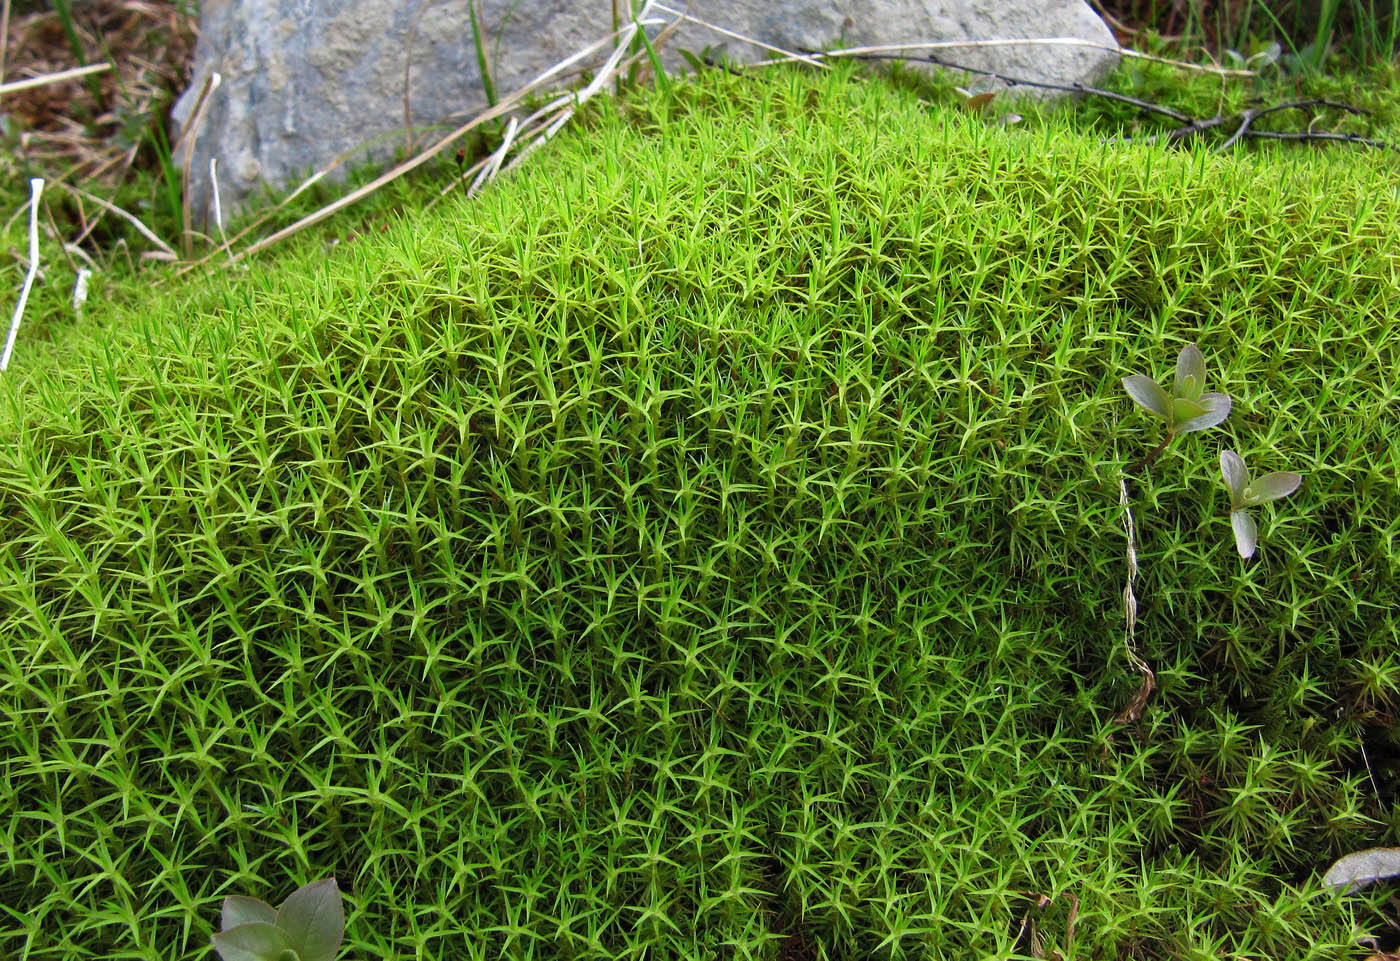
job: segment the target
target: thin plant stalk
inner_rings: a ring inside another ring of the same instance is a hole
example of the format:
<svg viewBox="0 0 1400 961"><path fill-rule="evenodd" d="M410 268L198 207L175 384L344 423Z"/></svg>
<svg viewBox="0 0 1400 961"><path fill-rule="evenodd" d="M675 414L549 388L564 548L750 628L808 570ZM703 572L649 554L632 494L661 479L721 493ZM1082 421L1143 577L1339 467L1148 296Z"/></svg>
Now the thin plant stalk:
<svg viewBox="0 0 1400 961"><path fill-rule="evenodd" d="M86 77L112 69L112 63L102 63L78 67L26 79L0 84L0 97L24 90L74 79Z"/></svg>
<svg viewBox="0 0 1400 961"><path fill-rule="evenodd" d="M145 224L132 214L101 198L75 187L65 184L58 184L75 195L90 201L128 221L140 233L159 248L164 253L173 257L175 253L174 249L157 235Z"/></svg>
<svg viewBox="0 0 1400 961"><path fill-rule="evenodd" d="M1125 57L1169 65L1185 70L1208 73L1228 77L1254 77L1258 71L1191 63L1082 39L1069 37L1049 38L981 39L874 45L784 57L747 64L748 69L801 60L853 57L865 54L904 51L951 49L970 49L1025 46L1063 46L1110 51Z"/></svg>
<svg viewBox="0 0 1400 961"><path fill-rule="evenodd" d="M220 72L214 71L204 81L189 123L188 132L183 145L183 156L182 169L186 171L192 170L194 152L197 139L202 130L211 96L220 86L222 79ZM190 192L186 183L181 191L182 251L187 260L192 254Z"/></svg>
<svg viewBox="0 0 1400 961"><path fill-rule="evenodd" d="M8 33L11 9L11 0L0 0L0 89L3 89L8 49Z"/></svg>

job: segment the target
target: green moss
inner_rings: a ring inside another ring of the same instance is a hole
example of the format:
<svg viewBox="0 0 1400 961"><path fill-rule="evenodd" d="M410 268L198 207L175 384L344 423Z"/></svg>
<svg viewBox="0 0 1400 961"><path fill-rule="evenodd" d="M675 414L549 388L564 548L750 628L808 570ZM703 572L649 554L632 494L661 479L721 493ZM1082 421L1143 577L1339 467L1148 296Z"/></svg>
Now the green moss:
<svg viewBox="0 0 1400 961"><path fill-rule="evenodd" d="M475 202L445 204L330 252L310 241L247 273L202 277L136 310L101 310L46 355L22 353L0 390L0 711L15 720L0 739L0 951L29 957L184 958L203 952L225 893L269 899L333 872L349 895L349 957L776 958L804 943L824 958L1007 956L1029 914L1067 958L1337 957L1383 900L1322 895L1315 879L1332 856L1392 838L1397 548L1397 193L1386 155L1350 150L1217 156L990 125L836 73L712 76L590 115L586 125ZM1160 681L1140 725L1113 722L1137 686L1122 647L1125 550L1116 477L1159 438L1118 384L1134 370L1161 378L1184 342L1197 342L1236 409L1225 426L1174 443L1138 494L1138 647ZM1302 491L1259 512L1261 548L1249 564L1235 554L1215 456L1228 443L1254 468L1305 473Z"/></svg>

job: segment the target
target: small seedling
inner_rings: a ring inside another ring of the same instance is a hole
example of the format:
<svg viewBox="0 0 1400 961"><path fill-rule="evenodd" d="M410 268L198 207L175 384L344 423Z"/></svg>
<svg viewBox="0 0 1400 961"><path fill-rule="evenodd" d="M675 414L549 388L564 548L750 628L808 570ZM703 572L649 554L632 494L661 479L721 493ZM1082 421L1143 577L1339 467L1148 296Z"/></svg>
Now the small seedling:
<svg viewBox="0 0 1400 961"><path fill-rule="evenodd" d="M961 87L953 87L962 106L970 112L979 113L986 113L990 105L996 97L996 91L975 92Z"/></svg>
<svg viewBox="0 0 1400 961"><path fill-rule="evenodd" d="M1227 449L1220 453L1221 472L1231 497L1231 522L1238 551L1243 558L1252 557L1257 545L1257 527L1247 508L1285 497L1297 490L1302 480L1301 475L1291 472L1271 472L1251 482L1247 468L1242 458L1235 452Z"/></svg>
<svg viewBox="0 0 1400 961"><path fill-rule="evenodd" d="M224 961L333 961L342 941L344 932L344 913L338 886L333 878L304 885L292 893L277 910L259 899L239 896L226 897L223 903L220 932L212 936L213 947Z"/></svg>
<svg viewBox="0 0 1400 961"><path fill-rule="evenodd" d="M1168 435L1162 447L1181 434L1208 429L1223 422L1229 414L1232 406L1231 398L1224 393L1205 393L1206 373L1204 357L1194 344L1187 344L1178 354L1172 393L1170 394L1155 381L1146 375L1135 374L1124 377L1122 383L1137 405L1167 422Z"/></svg>

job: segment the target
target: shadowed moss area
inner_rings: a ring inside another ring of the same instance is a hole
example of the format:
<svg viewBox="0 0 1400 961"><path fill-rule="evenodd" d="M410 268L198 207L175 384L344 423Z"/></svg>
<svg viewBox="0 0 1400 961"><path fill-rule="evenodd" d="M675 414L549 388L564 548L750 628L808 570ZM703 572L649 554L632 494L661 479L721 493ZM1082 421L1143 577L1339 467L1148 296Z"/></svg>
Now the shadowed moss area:
<svg viewBox="0 0 1400 961"><path fill-rule="evenodd" d="M203 958L225 894L280 900L300 884L333 874L347 894L347 958L950 958L1060 954L1067 958L1340 957L1389 910L1384 889L1343 898L1318 886L1331 858L1395 839L1400 402L1395 159L1348 149L1217 156L990 125L841 71L703 76L663 94L594 109L585 123L477 201L445 204L327 253L307 242L274 262L156 295L147 309L101 310L52 348L18 355L0 394L0 714L0 954L45 958ZM1196 342L1235 409L1225 426L1175 441L1136 488L1138 647L1160 682L1139 723L1114 722L1138 686L1125 654L1122 591L1128 568L1117 477L1161 437L1119 384L1134 371L1164 380L1182 344ZM1228 446L1254 469L1303 472L1300 492L1258 511L1261 549L1248 563L1235 554L1217 461Z"/></svg>

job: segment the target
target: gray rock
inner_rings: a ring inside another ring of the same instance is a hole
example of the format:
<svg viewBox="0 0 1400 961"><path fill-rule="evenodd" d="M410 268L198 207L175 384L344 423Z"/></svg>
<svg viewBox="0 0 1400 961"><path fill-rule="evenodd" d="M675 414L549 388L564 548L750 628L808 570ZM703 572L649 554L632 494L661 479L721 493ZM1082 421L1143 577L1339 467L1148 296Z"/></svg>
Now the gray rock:
<svg viewBox="0 0 1400 961"><path fill-rule="evenodd" d="M414 126L460 123L486 106L469 20L469 0L204 0L193 82L172 113L183 137L204 80L216 70L222 78L196 134L190 179L192 208L207 225L212 209L210 158L217 158L219 192L224 214L246 205L262 185L291 186L342 154L383 162L404 144L405 112ZM788 50L943 40L1072 37L1107 46L1025 45L939 51L943 58L1024 78L1065 83L1093 81L1117 63L1116 43L1107 28L1082 0L1049 0L1032 4L1010 0L692 0L691 15ZM507 94L612 30L611 0L479 0L497 91ZM672 70L684 65L677 50L712 47L743 63L771 57L772 53L688 22L668 42L663 56Z"/></svg>

